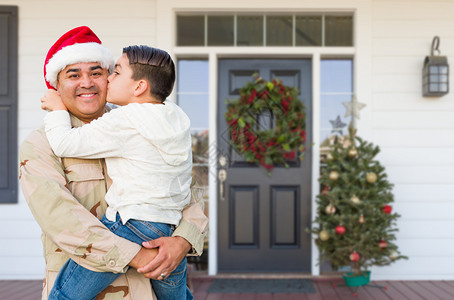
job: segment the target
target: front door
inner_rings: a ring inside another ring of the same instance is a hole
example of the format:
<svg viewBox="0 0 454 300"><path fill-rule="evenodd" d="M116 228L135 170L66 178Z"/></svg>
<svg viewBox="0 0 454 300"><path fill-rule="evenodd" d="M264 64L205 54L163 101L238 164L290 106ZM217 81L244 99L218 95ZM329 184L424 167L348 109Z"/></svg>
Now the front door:
<svg viewBox="0 0 454 300"><path fill-rule="evenodd" d="M311 91L311 59L220 59L219 64L218 133L218 156L227 158L227 164L218 166L226 170L227 178L219 187L218 204L218 267L220 272L310 272L311 236L304 230L310 226L311 214L311 142L312 138ZM303 161L290 162L290 168L275 167L269 177L263 167L247 162L234 150L230 147L228 130L224 115L226 111L225 100L238 98L240 88L253 79L254 72L266 80L278 78L287 86L296 86L300 92L299 98L307 108L306 124L307 136L306 149Z"/></svg>

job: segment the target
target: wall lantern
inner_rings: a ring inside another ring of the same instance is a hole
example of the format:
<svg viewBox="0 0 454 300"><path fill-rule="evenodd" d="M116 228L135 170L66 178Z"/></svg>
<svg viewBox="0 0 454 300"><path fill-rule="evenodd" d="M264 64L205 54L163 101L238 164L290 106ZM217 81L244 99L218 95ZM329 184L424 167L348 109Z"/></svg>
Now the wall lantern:
<svg viewBox="0 0 454 300"><path fill-rule="evenodd" d="M448 62L446 56L440 56L439 46L440 40L438 36L434 36L432 43L431 55L426 57L424 61L423 72L422 76L423 84L423 97L437 97L445 95L449 92L449 67ZM435 52L437 52L435 56Z"/></svg>

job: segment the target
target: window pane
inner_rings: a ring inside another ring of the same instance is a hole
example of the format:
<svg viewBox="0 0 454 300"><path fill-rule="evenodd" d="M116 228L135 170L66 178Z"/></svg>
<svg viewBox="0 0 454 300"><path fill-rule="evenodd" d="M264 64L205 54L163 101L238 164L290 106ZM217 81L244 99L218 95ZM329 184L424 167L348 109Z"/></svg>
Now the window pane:
<svg viewBox="0 0 454 300"><path fill-rule="evenodd" d="M178 79L178 92L197 92L208 93L208 60L179 60L177 69Z"/></svg>
<svg viewBox="0 0 454 300"><path fill-rule="evenodd" d="M196 185L191 188L192 191L197 199L203 206L205 215L209 217L208 202L209 196L208 181L209 171L208 166L195 165L195 161L192 170L192 178L196 181Z"/></svg>
<svg viewBox="0 0 454 300"><path fill-rule="evenodd" d="M438 82L439 80L439 76L437 75L430 75L430 82Z"/></svg>
<svg viewBox="0 0 454 300"><path fill-rule="evenodd" d="M436 83L434 84L430 84L429 87L429 91L432 92L437 92L439 91L438 84Z"/></svg>
<svg viewBox="0 0 454 300"><path fill-rule="evenodd" d="M319 16L296 16L296 46L322 46L322 18Z"/></svg>
<svg viewBox="0 0 454 300"><path fill-rule="evenodd" d="M205 215L209 216L208 212L209 189L208 176L209 178L208 155L209 151L208 144L208 129L200 132L192 132L192 142L193 158L192 177L196 184L191 189L196 198L203 206Z"/></svg>
<svg viewBox="0 0 454 300"><path fill-rule="evenodd" d="M293 28L292 21L292 16L267 16L266 21L267 35L266 42L267 46L292 46L293 42L292 35Z"/></svg>
<svg viewBox="0 0 454 300"><path fill-rule="evenodd" d="M237 46L263 46L263 16L237 16Z"/></svg>
<svg viewBox="0 0 454 300"><path fill-rule="evenodd" d="M321 143L332 134L338 134L339 136L347 134L347 126L350 121L350 117L344 119L345 111L345 106L341 103L351 101L352 95L322 95L321 97L320 122L321 133L320 140Z"/></svg>
<svg viewBox="0 0 454 300"><path fill-rule="evenodd" d="M349 133L347 130L351 117L345 118L346 107L342 103L351 101L353 93L353 78L352 59L325 59L321 61L321 81L320 124L320 153L321 167L323 168L324 164L324 160L331 147L336 140L336 137L344 136Z"/></svg>
<svg viewBox="0 0 454 300"><path fill-rule="evenodd" d="M351 59L341 59L337 60L333 59L331 60L321 60L321 93L351 93L353 89L352 77L353 67L353 63Z"/></svg>
<svg viewBox="0 0 454 300"><path fill-rule="evenodd" d="M194 94L187 95L183 93L179 93L178 98L178 104L188 116L191 122L191 128L208 128L208 95L192 95Z"/></svg>
<svg viewBox="0 0 454 300"><path fill-rule="evenodd" d="M191 122L191 129L204 130L208 128L208 81L208 60L179 60L177 72L178 80L178 85L177 98L178 104L189 117Z"/></svg>
<svg viewBox="0 0 454 300"><path fill-rule="evenodd" d="M208 164L209 152L209 148L208 144L209 140L209 133L208 129L204 129L206 130L196 130L192 131L191 135L192 137L192 142L193 162L196 164ZM201 181L207 184L207 180L206 180Z"/></svg>
<svg viewBox="0 0 454 300"><path fill-rule="evenodd" d="M325 16L325 46L353 46L353 20L352 16Z"/></svg>
<svg viewBox="0 0 454 300"><path fill-rule="evenodd" d="M439 72L439 67L437 66L430 66L429 68L430 74L438 74Z"/></svg>
<svg viewBox="0 0 454 300"><path fill-rule="evenodd" d="M204 16L177 16L177 46L204 46Z"/></svg>
<svg viewBox="0 0 454 300"><path fill-rule="evenodd" d="M208 16L208 46L233 46L234 38L234 31L233 16Z"/></svg>

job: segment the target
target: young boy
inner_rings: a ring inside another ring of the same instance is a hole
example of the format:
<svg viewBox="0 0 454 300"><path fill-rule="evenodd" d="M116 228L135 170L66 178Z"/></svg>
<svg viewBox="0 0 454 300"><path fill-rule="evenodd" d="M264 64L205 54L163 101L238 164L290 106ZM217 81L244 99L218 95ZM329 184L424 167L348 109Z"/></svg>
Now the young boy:
<svg viewBox="0 0 454 300"><path fill-rule="evenodd" d="M162 50L145 46L131 46L123 49L123 55L118 60L114 72L108 79L107 101L120 107L79 128L71 128L69 114L56 91L49 91L42 101L42 109L53 110L45 116L45 131L50 144L56 155L64 157L95 158L106 158L107 168L113 183L105 196L109 206L102 220L103 224L113 232L138 244L164 236L170 236L182 217L182 210L190 201L190 193L192 162L192 155L189 117L176 105L165 100L172 91L175 79L175 66L169 54ZM93 299L121 274L105 272L96 272L83 268L70 259L61 270L48 299ZM167 278L162 274L163 280L152 280L153 287L158 299L194 299L186 284L186 259ZM96 92L91 90L88 82L85 87L79 87L75 90L87 103Z"/></svg>

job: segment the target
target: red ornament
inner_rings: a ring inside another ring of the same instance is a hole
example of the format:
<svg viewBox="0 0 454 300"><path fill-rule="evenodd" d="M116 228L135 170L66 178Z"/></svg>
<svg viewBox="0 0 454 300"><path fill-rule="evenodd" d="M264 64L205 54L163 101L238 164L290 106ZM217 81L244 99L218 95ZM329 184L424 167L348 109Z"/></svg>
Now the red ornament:
<svg viewBox="0 0 454 300"><path fill-rule="evenodd" d="M385 240L381 240L380 242L379 240L378 247L379 247L383 249L387 248L388 245L386 241Z"/></svg>
<svg viewBox="0 0 454 300"><path fill-rule="evenodd" d="M335 229L336 233L337 234L342 235L346 232L346 228L344 226L340 225L338 225L338 227L337 225Z"/></svg>
<svg viewBox="0 0 454 300"><path fill-rule="evenodd" d="M322 193L325 197L327 195L327 191L328 193L330 189L329 186L325 186L323 190L322 189Z"/></svg>
<svg viewBox="0 0 454 300"><path fill-rule="evenodd" d="M350 256L351 257L349 257L352 262L354 262L359 261L360 257L358 253L355 251L353 251Z"/></svg>
<svg viewBox="0 0 454 300"><path fill-rule="evenodd" d="M386 205L382 207L382 211L387 214L391 214L392 210L392 207L390 205Z"/></svg>

